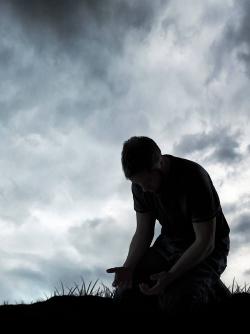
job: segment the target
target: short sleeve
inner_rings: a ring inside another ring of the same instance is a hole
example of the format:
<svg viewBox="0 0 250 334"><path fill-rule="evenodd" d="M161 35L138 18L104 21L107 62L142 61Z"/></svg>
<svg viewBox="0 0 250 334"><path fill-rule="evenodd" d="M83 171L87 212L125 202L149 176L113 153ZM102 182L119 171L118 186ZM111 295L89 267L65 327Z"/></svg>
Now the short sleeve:
<svg viewBox="0 0 250 334"><path fill-rule="evenodd" d="M211 219L216 216L221 209L220 201L217 193L211 179L209 175L204 168L200 166L200 168L195 169L192 174L189 184L189 209L191 213L191 217L192 223L197 223Z"/></svg>
<svg viewBox="0 0 250 334"><path fill-rule="evenodd" d="M132 182L131 186L132 196L133 194L134 209L135 211L143 213L143 212L147 212L155 210L153 208L152 202L149 197L149 194L148 194L142 190L140 186Z"/></svg>

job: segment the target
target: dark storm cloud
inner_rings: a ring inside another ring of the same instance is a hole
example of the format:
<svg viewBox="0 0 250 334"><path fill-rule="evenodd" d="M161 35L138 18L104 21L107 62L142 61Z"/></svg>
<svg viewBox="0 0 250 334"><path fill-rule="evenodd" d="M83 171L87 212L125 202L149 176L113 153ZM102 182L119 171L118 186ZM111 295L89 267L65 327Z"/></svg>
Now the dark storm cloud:
<svg viewBox="0 0 250 334"><path fill-rule="evenodd" d="M153 1L95 1L41 0L23 1L0 1L0 67L1 71L0 122L2 168L4 177L4 185L0 184L0 217L5 221L21 224L29 218L31 207L42 205L53 205L53 198L57 188L62 182L67 181L69 192L75 194L78 200L84 196L85 189L90 189L88 195L94 194L97 199L100 188L97 182L103 182L102 190L110 191L110 186L106 188L100 170L111 170L102 164L108 164L105 145L123 142L129 133L148 131L149 125L147 118L141 111L134 112L127 104L126 95L130 88L132 79L128 68L129 60L122 55L128 42L136 52L136 47L146 39L167 2L161 0ZM85 151L89 150L93 137L96 142L102 142L102 156L107 158L96 164L97 157L93 154L87 163L78 148L79 153L74 151L74 146L81 142ZM85 130L78 134L77 143L59 142L79 126ZM91 167L91 175L87 178L83 177L84 168L88 163ZM92 176L95 180L91 187L89 181ZM112 126L112 131L106 131Z"/></svg>
<svg viewBox="0 0 250 334"><path fill-rule="evenodd" d="M29 123L23 122L23 127L18 127L18 131L26 131L44 132L52 127L65 128L71 128L77 123L83 123L91 117L103 117L103 121L110 125L110 120L124 125L121 130L127 131L128 126L133 131L132 127L138 124L138 132L145 124L146 120L143 115L135 114L130 122L131 117L124 102L116 104L120 97L125 97L132 84L132 79L127 67L130 61L126 59L123 64L124 50L129 42L135 51L138 44L143 43L156 22L161 12L168 2L162 0L152 1L117 1L113 0L101 1L78 1L60 0L51 1L47 0L22 1L12 0L0 2L0 11L2 15L3 37L0 45L2 64L2 80L5 84L6 93L0 103L1 112L0 117L4 122L8 122L18 111L24 113L30 109L40 108ZM93 126L91 132L99 137L103 133L94 120L90 122ZM66 86L74 94L63 94ZM14 98L8 97L13 89ZM105 132L113 138L115 134ZM118 116L113 117L114 113ZM49 106L46 101L50 102Z"/></svg>
<svg viewBox="0 0 250 334"><path fill-rule="evenodd" d="M1 49L0 52L0 62L1 66L5 67L10 65L12 63L13 59L13 55L12 50L11 48L6 46L5 49Z"/></svg>
<svg viewBox="0 0 250 334"><path fill-rule="evenodd" d="M239 151L239 138L238 138L241 134L240 130L234 133L232 133L228 126L221 128L216 128L209 132L205 132L185 135L181 138L179 142L174 145L174 151L178 154L189 154L198 151L206 151L212 148L213 150L208 159L211 161L223 163L234 163L238 162L242 159L242 155Z"/></svg>
<svg viewBox="0 0 250 334"><path fill-rule="evenodd" d="M250 213L245 213L240 215L237 225L233 228L234 233L236 233L241 235L245 238L248 238L250 241Z"/></svg>
<svg viewBox="0 0 250 334"><path fill-rule="evenodd" d="M126 195L122 199L117 185L121 177L120 154L122 142L133 135L148 134L154 128L157 134L161 133L160 124L151 124L151 105L147 101L165 87L163 83L173 87L169 94L177 101L179 88L171 78L176 77L183 71L182 82L187 82L188 94L195 92L195 100L203 97L195 91L196 81L200 88L198 76L187 73L188 81L185 77L186 63L179 63L179 43L191 51L196 47L194 61L202 57L201 73L205 73L210 67L199 50L204 49L207 55L206 37L208 32L206 24L200 25L185 13L182 2L171 2L173 6L165 22L164 30L173 29L166 41L174 40L173 54L178 56L166 62L168 75L159 67L158 58L163 50L157 41L160 34L153 27L158 27L159 19L169 1L91 0L87 1L23 0L0 0L0 64L1 68L0 123L1 145L0 217L6 243L25 248L26 240L41 237L40 230L11 226L10 222L17 225L27 222L39 226L48 233L51 249L39 248L45 257L35 254L33 258L21 253L16 253L16 258L10 259L7 254L1 257L6 263L6 271L2 265L3 276L0 289L0 295L14 297L18 293L12 288L15 282L19 282L19 291L30 291L31 281L35 291L54 291L54 286L60 287L60 279L68 287L83 275L85 282L94 279L112 279L102 267L100 261L110 267L120 263L122 257L121 250L127 251L130 234L126 229L128 217L121 214L117 223L112 217L96 218L96 214L110 205L116 210L120 204L112 199L122 200L121 206L131 199L124 180L123 190ZM176 146L178 152L200 152L212 151L210 159L226 163L240 161L242 154L239 150L239 132L232 134L227 127L205 133L201 132L182 139ZM216 2L212 11L203 10L212 25L226 19ZM54 221L54 214L57 221L62 217L62 228L69 227L60 246L54 242L49 230L55 235L62 233L60 226L51 231ZM244 234L233 230L233 249L248 242ZM235 213L244 207L238 203L222 207L226 214ZM217 94L223 94L219 87L215 97L214 107L221 107ZM182 11L175 24L175 5ZM195 25L183 25L184 17ZM198 36L203 36L198 44L193 44ZM170 109L168 97L162 101ZM180 115L177 126L185 123ZM211 119L219 123L215 114L211 114ZM86 220L84 208L92 219ZM162 119L166 117L165 112L157 115ZM246 96L244 92L240 95L245 102ZM183 97L183 105L190 104ZM221 54L227 56L227 52L222 49ZM180 106L181 115L186 110ZM224 42L230 45L230 39Z"/></svg>
<svg viewBox="0 0 250 334"><path fill-rule="evenodd" d="M248 74L250 74L249 69L250 71L249 65L250 67L250 22L249 17L250 19L250 2L247 0L243 0L239 2L235 0L235 4L239 6L239 20L240 24L234 24L237 22L231 22L231 26L228 27L228 31L227 35L228 39L233 39L237 47L241 46L245 47L245 50L242 50L238 52L238 56L246 65L248 70Z"/></svg>
<svg viewBox="0 0 250 334"><path fill-rule="evenodd" d="M146 30L150 30L156 11L166 3L166 1L160 0L154 2L147 0L142 2L137 0L132 2L121 0L107 0L103 1L99 0L39 0L10 0L9 3L14 10L23 21L27 25L31 24L40 28L48 25L57 32L59 37L62 38L74 35L84 28L83 33L87 33L93 26L88 27L87 22L92 21L101 27L103 23L112 21L118 23L120 27L124 27Z"/></svg>
<svg viewBox="0 0 250 334"><path fill-rule="evenodd" d="M231 228L231 251L233 252L245 245L248 245L250 241L250 213L243 213L238 216L238 217Z"/></svg>
<svg viewBox="0 0 250 334"><path fill-rule="evenodd" d="M250 13L250 2L247 0L240 1L234 1L231 11L226 24L219 38L214 41L211 46L211 50L213 50L214 58L214 64L210 79L217 77L223 68L227 61L229 57L235 51L238 59L243 62L246 67L246 70L249 76L250 74L250 19L249 21Z"/></svg>
<svg viewBox="0 0 250 334"><path fill-rule="evenodd" d="M125 39L128 34L133 33L135 37L141 40L149 33L160 11L166 5L166 1L161 0L153 1L148 0L144 1L134 1L132 2L124 0L120 1L112 0L101 1L93 0L39 0L25 1L11 0L9 6L21 24L25 33L36 46L40 52L43 52L43 48L48 49L52 52L54 45L47 42L54 40L59 48L57 51L70 54L70 56L82 58L83 62L91 63L91 67L95 61L95 74L98 76L104 75L105 69L105 64L110 63L110 57L122 53Z"/></svg>

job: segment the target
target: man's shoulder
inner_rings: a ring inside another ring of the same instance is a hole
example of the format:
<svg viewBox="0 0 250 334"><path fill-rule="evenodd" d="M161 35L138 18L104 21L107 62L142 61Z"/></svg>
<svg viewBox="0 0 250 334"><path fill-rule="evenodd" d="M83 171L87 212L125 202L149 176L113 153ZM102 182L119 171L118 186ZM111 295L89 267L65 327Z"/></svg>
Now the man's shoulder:
<svg viewBox="0 0 250 334"><path fill-rule="evenodd" d="M189 159L181 157L176 156L172 156L173 166L173 167L175 170L175 172L180 174L180 176L187 177L192 177L198 174L206 174L207 172L205 168L200 164L199 163Z"/></svg>

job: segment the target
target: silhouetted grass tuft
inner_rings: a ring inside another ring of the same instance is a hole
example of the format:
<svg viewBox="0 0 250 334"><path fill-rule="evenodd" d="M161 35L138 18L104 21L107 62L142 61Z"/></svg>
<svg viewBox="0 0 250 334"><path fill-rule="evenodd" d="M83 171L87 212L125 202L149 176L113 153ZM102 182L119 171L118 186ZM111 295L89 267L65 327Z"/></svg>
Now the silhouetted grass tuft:
<svg viewBox="0 0 250 334"><path fill-rule="evenodd" d="M58 296L85 296L89 295L107 298L113 298L114 294L114 291L112 291L106 286L102 283L101 284L103 288L101 291L99 286L96 292L94 289L99 279L97 279L92 287L91 288L92 281L90 281L87 288L83 278L81 276L82 282L80 289L76 282L74 282L74 286L72 287L67 287L65 288L62 281L60 280L61 289L61 293L56 286L55 289L54 293L49 296L49 297L45 294L44 293L46 300L47 300L53 297ZM16 302L16 304L21 305L25 305L26 303L22 300L20 303ZM4 301L2 305L9 305L9 301ZM35 302L37 302L41 302L45 300L40 298ZM34 303L34 302L31 302L31 304Z"/></svg>
<svg viewBox="0 0 250 334"><path fill-rule="evenodd" d="M85 283L83 278L81 276L82 282L82 284L80 288L78 286L76 282L74 282L74 287L68 288L70 287L67 287L68 291L66 294L65 291L62 281L60 281L62 290L62 291L61 295L60 293L56 287L54 288L56 289L53 296L63 296L67 295L74 296L83 296L90 295L102 297L107 298L112 298L114 294L114 291L112 291L106 286L102 283L103 289L101 292L99 286L97 291L94 291L95 286L99 279L97 279L92 287L91 288L92 281L90 281L87 288L86 287ZM46 295L47 299L49 298Z"/></svg>
<svg viewBox="0 0 250 334"><path fill-rule="evenodd" d="M245 283L243 287L240 287L238 283L236 281L234 277L233 281L232 286L230 286L228 287L232 294L233 293L240 293L244 292L246 293L250 293L250 286L247 287L248 284Z"/></svg>

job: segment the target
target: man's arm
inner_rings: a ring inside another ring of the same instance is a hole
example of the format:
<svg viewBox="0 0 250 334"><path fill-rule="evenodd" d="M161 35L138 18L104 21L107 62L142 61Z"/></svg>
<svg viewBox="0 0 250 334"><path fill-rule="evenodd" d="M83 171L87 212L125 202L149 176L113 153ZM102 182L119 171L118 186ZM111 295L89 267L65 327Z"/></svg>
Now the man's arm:
<svg viewBox="0 0 250 334"><path fill-rule="evenodd" d="M146 251L150 246L154 236L154 231L156 218L153 216L152 212L146 212L144 213L136 212L137 227L129 248L129 252L126 260L122 266L127 267L134 269L139 261Z"/></svg>
<svg viewBox="0 0 250 334"><path fill-rule="evenodd" d="M214 249L215 238L216 222L216 216L214 218L208 221L196 223L193 223L193 227L195 232L196 238L194 242L182 255L179 259L172 267L172 268L167 272L171 274L173 280L174 280L182 275L186 272L194 267L205 259Z"/></svg>

